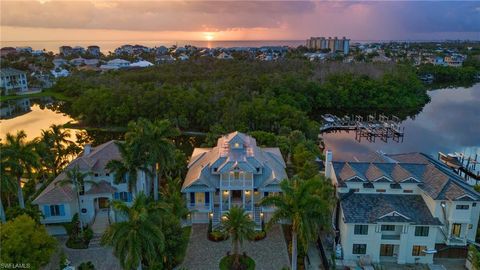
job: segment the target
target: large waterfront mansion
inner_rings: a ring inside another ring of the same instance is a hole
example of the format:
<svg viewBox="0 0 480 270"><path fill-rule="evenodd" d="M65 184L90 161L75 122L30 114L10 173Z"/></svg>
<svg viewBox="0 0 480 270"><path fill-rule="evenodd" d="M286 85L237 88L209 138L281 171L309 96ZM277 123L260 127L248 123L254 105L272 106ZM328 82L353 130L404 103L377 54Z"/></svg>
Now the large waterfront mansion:
<svg viewBox="0 0 480 270"><path fill-rule="evenodd" d="M218 224L224 213L234 206L243 207L260 227L262 218L268 220L272 212L273 208L260 207L259 203L263 197L280 191L279 183L287 177L284 160L278 148L262 148L257 146L256 140L252 137L239 132L234 132L219 138L216 146L212 148L195 148L188 164L188 171L182 189L185 194L189 209L192 210L191 219L193 223L207 223L211 217L213 224Z"/></svg>
<svg viewBox="0 0 480 270"><path fill-rule="evenodd" d="M426 154L418 153L410 153L393 155L375 154L363 161L332 161L332 152L327 151L325 176L330 178L337 191L339 202L336 213L337 248L344 260L356 261L362 258L373 262L392 261L399 263L433 263L433 257L449 257L451 252L460 251L465 257L465 246L475 241L480 212L480 194L447 167Z"/></svg>

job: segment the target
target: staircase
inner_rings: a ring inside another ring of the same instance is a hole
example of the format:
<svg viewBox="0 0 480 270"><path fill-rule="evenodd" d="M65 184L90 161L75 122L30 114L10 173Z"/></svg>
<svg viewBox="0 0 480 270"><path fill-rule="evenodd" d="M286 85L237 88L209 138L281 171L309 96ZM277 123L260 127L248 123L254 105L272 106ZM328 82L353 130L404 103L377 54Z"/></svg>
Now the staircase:
<svg viewBox="0 0 480 270"><path fill-rule="evenodd" d="M215 228L219 226L220 222L220 214L221 212L219 207L218 206L214 206L213 212L212 223L213 227Z"/></svg>
<svg viewBox="0 0 480 270"><path fill-rule="evenodd" d="M261 217L260 215L261 211L261 207L255 206L254 209L254 221L256 224L256 225L260 227L261 230Z"/></svg>
<svg viewBox="0 0 480 270"><path fill-rule="evenodd" d="M88 248L100 248L101 246L101 240L102 234L97 234L95 233L89 243Z"/></svg>
<svg viewBox="0 0 480 270"><path fill-rule="evenodd" d="M94 234L103 234L103 232L107 229L110 224L109 216L109 212L108 209L101 209L96 214L94 222L91 227Z"/></svg>

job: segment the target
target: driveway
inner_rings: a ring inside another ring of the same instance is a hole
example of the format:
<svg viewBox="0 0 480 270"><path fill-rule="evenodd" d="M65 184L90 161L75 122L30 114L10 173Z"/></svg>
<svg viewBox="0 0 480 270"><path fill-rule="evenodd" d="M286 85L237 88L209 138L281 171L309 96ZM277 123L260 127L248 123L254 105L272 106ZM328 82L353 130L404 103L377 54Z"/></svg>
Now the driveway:
<svg viewBox="0 0 480 270"><path fill-rule="evenodd" d="M225 256L228 251L231 251L231 242L229 239L221 242L213 242L207 239L208 226L205 224L196 224L192 226L192 230L185 258L183 263L178 269L184 268L191 270L210 270L217 269L221 258ZM264 270L279 270L290 265L286 245L281 227L275 224L268 233L265 239L255 242L245 241L241 250L254 259L256 265L255 269Z"/></svg>

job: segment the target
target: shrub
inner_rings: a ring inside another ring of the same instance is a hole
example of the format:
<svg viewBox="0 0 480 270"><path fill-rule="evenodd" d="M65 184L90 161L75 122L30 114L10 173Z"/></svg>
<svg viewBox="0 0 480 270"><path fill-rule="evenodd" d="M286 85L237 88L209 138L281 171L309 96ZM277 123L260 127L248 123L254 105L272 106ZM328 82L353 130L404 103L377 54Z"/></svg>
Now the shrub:
<svg viewBox="0 0 480 270"><path fill-rule="evenodd" d="M240 266L238 269L250 270L254 270L255 268L255 261L251 258L243 254L240 258ZM234 256L232 255L227 255L221 259L219 266L220 270L229 270L233 269Z"/></svg>
<svg viewBox="0 0 480 270"><path fill-rule="evenodd" d="M91 261L87 261L89 262L82 262L78 267L79 270L95 270L95 267Z"/></svg>
<svg viewBox="0 0 480 270"><path fill-rule="evenodd" d="M5 262L28 263L30 268L35 269L39 269L50 261L50 258L57 248L57 243L56 239L48 234L44 225L37 224L32 218L25 214L23 214L10 221L0 225L0 241L1 245L0 254L0 261Z"/></svg>
<svg viewBox="0 0 480 270"><path fill-rule="evenodd" d="M86 227L81 233L79 218L77 213L72 218L71 222L64 225L65 228L69 236L68 241L67 239L66 245L68 248L77 249L84 249L88 248L88 244L93 237L93 232L90 227Z"/></svg>
<svg viewBox="0 0 480 270"><path fill-rule="evenodd" d="M208 239L215 242L223 241L227 239L228 239L228 235L223 232L216 230L214 230L208 234Z"/></svg>
<svg viewBox="0 0 480 270"><path fill-rule="evenodd" d="M266 236L266 231L262 230L260 231L256 231L253 236L252 234L251 240L256 241L263 240Z"/></svg>

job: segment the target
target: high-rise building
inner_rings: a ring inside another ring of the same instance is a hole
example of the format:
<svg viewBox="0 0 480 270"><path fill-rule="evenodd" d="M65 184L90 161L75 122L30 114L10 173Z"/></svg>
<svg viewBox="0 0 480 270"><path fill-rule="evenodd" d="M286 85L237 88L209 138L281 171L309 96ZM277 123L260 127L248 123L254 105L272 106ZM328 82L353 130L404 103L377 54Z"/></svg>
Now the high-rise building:
<svg viewBox="0 0 480 270"><path fill-rule="evenodd" d="M349 44L350 40L344 37L341 39L336 38L338 37L331 38L333 37L328 37L328 39L324 37L312 37L306 41L306 47L310 49L321 50L326 49L330 49L330 52L343 52L344 54L348 54L349 52Z"/></svg>

